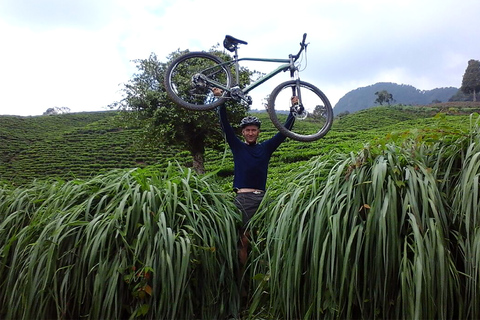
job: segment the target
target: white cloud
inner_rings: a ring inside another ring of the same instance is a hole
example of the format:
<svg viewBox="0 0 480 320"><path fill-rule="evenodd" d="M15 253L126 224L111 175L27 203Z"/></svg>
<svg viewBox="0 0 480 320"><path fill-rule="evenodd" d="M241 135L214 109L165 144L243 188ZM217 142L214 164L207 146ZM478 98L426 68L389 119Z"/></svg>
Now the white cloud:
<svg viewBox="0 0 480 320"><path fill-rule="evenodd" d="M266 1L248 0L233 6L219 0L180 0L96 1L32 0L28 1L2 0L0 8L0 114L38 115L51 107L69 107L72 111L99 110L120 98L119 84L127 82L135 70L131 60L146 58L154 51L161 60L176 49L206 50L223 40L227 33L250 43L239 50L242 57L261 57L282 58L297 51L302 34L307 31L309 43L307 68L301 78L316 85L323 90L334 104L348 91L382 81L389 81L413 85L420 89L431 89L435 87L459 86L469 59L479 59L480 46L475 31L480 29L478 17L480 2L473 0L458 1L368 0L299 0L289 7ZM255 90L259 98L266 95L285 78L283 74ZM268 63L261 71L269 71L275 67Z"/></svg>

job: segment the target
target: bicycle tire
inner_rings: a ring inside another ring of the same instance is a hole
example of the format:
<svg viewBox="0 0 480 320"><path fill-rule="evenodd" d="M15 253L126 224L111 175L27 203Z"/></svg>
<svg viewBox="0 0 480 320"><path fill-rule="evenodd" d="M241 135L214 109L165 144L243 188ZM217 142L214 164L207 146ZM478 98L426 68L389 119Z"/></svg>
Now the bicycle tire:
<svg viewBox="0 0 480 320"><path fill-rule="evenodd" d="M292 89L297 87L297 80L291 80L282 83L275 88L270 95L268 102L267 110L270 118L275 127L283 134L288 137L298 141L307 142L318 140L327 134L331 127L333 122L333 110L329 101L325 94L319 89L311 84L303 81L299 81L301 95L303 105L308 112L305 120L300 116L296 118L293 128L289 129L284 126L285 119L290 111L292 93Z"/></svg>
<svg viewBox="0 0 480 320"><path fill-rule="evenodd" d="M187 109L200 111L212 109L219 106L225 102L227 93L225 90L221 96L214 96L211 88L215 87L214 83L221 84L223 87L230 88L232 84L232 76L229 67L225 65L223 60L212 54L204 52L190 52L175 59L170 63L166 70L164 80L164 86L169 97L177 104ZM197 76L198 80L195 84L194 79Z"/></svg>

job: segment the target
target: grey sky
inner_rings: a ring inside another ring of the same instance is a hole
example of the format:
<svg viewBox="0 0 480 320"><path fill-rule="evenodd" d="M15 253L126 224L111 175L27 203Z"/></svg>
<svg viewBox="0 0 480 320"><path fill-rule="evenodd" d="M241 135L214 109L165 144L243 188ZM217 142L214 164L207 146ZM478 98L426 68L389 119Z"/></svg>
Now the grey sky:
<svg viewBox="0 0 480 320"><path fill-rule="evenodd" d="M147 58L152 51L161 59L177 49L206 50L223 40L227 33L250 43L240 49L240 56L282 58L296 52L303 33L308 33L307 67L301 74L302 79L319 87L330 99L333 105L349 91L383 81L412 85L422 90L452 86L459 87L469 59L480 59L480 44L478 40L480 1L389 0L298 0L286 6L277 1L259 1L247 0L230 5L221 0L139 0L135 1L121 0L0 0L0 114L37 115L52 107L69 107L73 112L103 110L109 104L120 99L121 84L127 82L135 70L132 60ZM271 80L253 92L254 108L261 108L261 99L279 83L288 78L286 74ZM270 71L275 65L246 65L261 71Z"/></svg>

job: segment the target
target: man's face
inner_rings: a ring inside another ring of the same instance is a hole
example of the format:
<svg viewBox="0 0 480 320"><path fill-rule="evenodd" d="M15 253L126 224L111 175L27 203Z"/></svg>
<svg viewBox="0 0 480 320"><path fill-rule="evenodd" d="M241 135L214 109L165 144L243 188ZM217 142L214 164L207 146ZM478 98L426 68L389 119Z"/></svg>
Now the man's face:
<svg viewBox="0 0 480 320"><path fill-rule="evenodd" d="M260 132L259 128L255 125L249 125L242 129L242 134L247 144L252 144L256 143L258 137Z"/></svg>

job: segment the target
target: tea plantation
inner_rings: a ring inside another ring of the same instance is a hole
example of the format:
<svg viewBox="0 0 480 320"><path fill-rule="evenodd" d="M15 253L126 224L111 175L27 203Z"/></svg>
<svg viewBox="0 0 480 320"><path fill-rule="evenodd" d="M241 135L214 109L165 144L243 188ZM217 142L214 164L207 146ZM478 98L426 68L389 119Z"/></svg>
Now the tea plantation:
<svg viewBox="0 0 480 320"><path fill-rule="evenodd" d="M29 117L9 116L0 116L0 180L15 185L25 184L34 179L60 178L68 180L76 178L85 179L115 168L129 168L153 166L163 169L170 162L177 162L185 166L191 166L191 158L188 152L172 146L147 146L141 142L140 129L134 128L124 128L116 119L117 112L91 112ZM422 107L378 107L365 110L336 119L330 132L321 140L310 143L305 143L289 140L281 146L272 159L270 167L270 179L272 184L283 175L299 169L304 162L316 156L357 151L367 144L386 137L393 140L392 132L404 132L414 128L468 127L468 114L478 110L478 105L468 106L463 105L459 107L452 106ZM217 172L219 176L226 179L225 186L229 184L233 168L232 159L226 143L224 151L207 150L205 157L205 165L207 172ZM259 113L263 123L261 139L267 139L277 132L269 120L266 113Z"/></svg>
<svg viewBox="0 0 480 320"><path fill-rule="evenodd" d="M93 112L31 117L0 116L0 179L9 181L15 184L22 184L34 179L43 179L51 177L67 179L78 178L85 178L116 168L144 167L148 165L162 164L177 157L185 164L187 160L183 156L179 157L179 151L172 147L166 148L147 148L139 143L139 129L124 129L114 123L116 112Z"/></svg>

